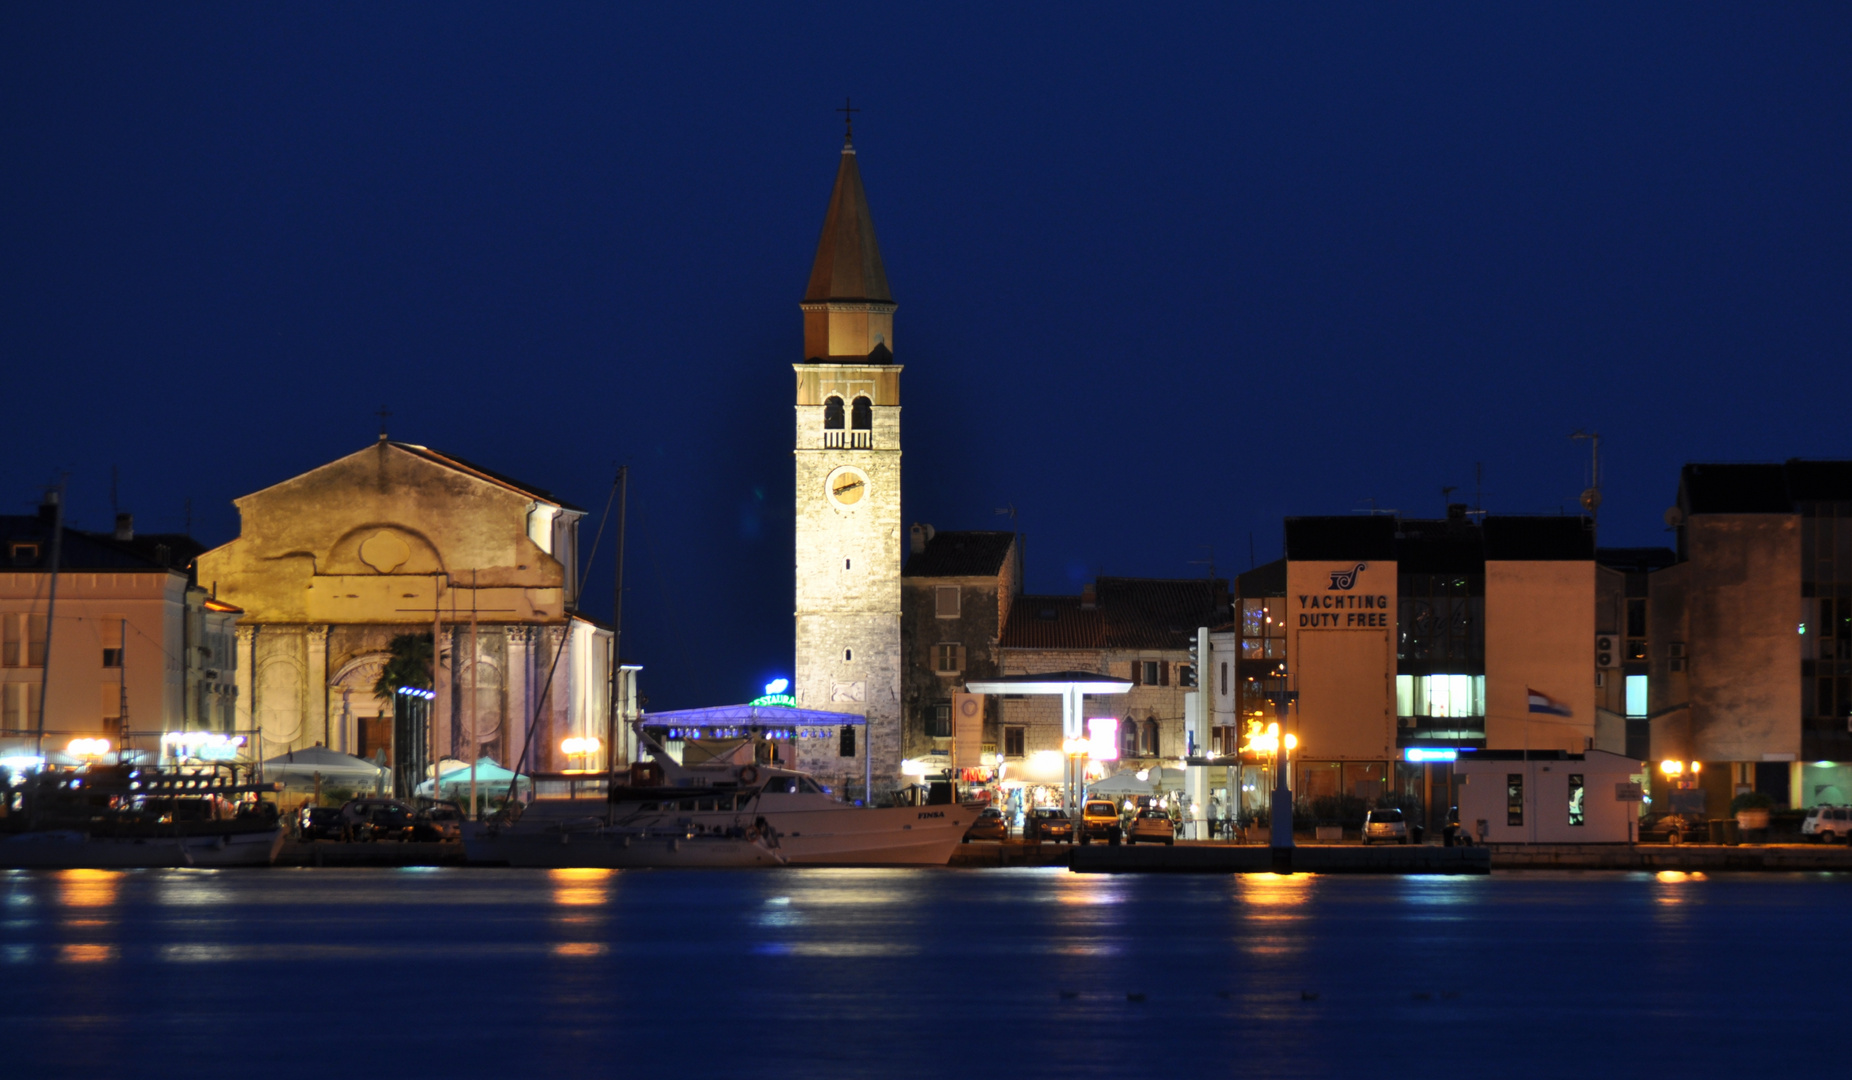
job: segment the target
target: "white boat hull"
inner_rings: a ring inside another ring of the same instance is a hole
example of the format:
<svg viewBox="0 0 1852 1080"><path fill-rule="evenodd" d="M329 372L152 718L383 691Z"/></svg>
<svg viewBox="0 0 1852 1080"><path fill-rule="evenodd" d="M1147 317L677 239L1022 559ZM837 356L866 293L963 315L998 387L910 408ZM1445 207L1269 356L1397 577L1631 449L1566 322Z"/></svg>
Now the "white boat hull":
<svg viewBox="0 0 1852 1080"><path fill-rule="evenodd" d="M0 835L0 869L72 869L221 868L272 865L281 848L285 834L280 827L272 830L227 832L215 834L157 837L94 836L79 830L47 830Z"/></svg>
<svg viewBox="0 0 1852 1080"><path fill-rule="evenodd" d="M546 868L744 868L784 865L783 857L760 840L713 835L652 835L629 830L565 828L544 821L497 826L473 823L466 826L462 840L470 863Z"/></svg>

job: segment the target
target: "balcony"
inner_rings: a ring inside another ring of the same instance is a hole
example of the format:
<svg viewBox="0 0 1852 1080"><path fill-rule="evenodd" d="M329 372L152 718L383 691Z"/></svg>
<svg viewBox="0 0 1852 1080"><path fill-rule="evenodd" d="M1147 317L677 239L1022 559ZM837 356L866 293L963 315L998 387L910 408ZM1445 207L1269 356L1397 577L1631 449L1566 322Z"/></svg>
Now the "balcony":
<svg viewBox="0 0 1852 1080"><path fill-rule="evenodd" d="M823 433L823 448L828 449L872 449L872 431L864 429L858 430L826 429Z"/></svg>

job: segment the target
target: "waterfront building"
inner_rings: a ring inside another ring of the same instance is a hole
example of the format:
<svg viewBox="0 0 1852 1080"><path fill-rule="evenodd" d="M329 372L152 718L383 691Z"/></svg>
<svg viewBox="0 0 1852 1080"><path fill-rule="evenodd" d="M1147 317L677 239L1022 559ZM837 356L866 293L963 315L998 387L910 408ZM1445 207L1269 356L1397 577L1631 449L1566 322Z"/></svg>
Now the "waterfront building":
<svg viewBox="0 0 1852 1080"><path fill-rule="evenodd" d="M1625 726L1597 715L1595 689L1596 571L1592 522L1580 517L1484 516L1456 504L1440 521L1371 516L1287 518L1284 559L1238 576L1235 675L1240 699L1214 712L1259 720L1272 716L1260 679L1281 669L1292 673L1299 695L1290 720L1300 744L1292 782L1300 802L1346 797L1370 802L1392 796L1438 822L1456 799L1448 760L1462 752L1497 750L1625 753Z"/></svg>
<svg viewBox="0 0 1852 1080"><path fill-rule="evenodd" d="M1628 756L1595 749L1576 753L1559 751L1486 750L1463 756L1453 766L1458 778L1459 823L1467 834L1482 843L1624 843L1636 839L1640 762Z"/></svg>
<svg viewBox="0 0 1852 1080"><path fill-rule="evenodd" d="M1778 464L1687 464L1681 472L1676 505L1667 516L1676 533L1676 561L1652 572L1643 612L1645 634L1636 639L1629 625L1625 654L1644 668L1651 760L1704 763L1700 781L1710 813L1723 813L1736 793L1767 793L1780 807L1852 802L1852 461L1790 461Z"/></svg>
<svg viewBox="0 0 1852 1080"><path fill-rule="evenodd" d="M237 730L248 734L261 757L316 745L397 763L392 704L374 696L395 636L435 634L434 738L438 757L468 760L483 753L512 766L526 757L525 770L603 769L607 750L627 762L627 742L590 755L567 756L561 745L567 738L607 738L610 631L578 612L578 524L585 511L540 489L427 447L388 440L383 433L377 443L235 501L241 520L239 537L198 557L199 583L246 612L238 627ZM620 713L634 707L633 668L620 684Z"/></svg>
<svg viewBox="0 0 1852 1080"><path fill-rule="evenodd" d="M198 546L185 536L135 536L131 516L121 513L112 532L90 532L60 525L55 494L32 516L0 516L0 733L0 755L30 754L35 746L42 695L45 721L44 750L57 754L76 738L107 740L114 751L126 747L154 759L169 734L190 732L228 734L233 730L235 624L242 612L191 582L187 568ZM58 535L56 605L52 611L53 535Z"/></svg>
<svg viewBox="0 0 1852 1080"><path fill-rule="evenodd" d="M1018 534L1004 531L936 532L931 525L913 524L909 531L909 555L902 572L903 698L904 702L903 761L912 763L912 774L937 780L950 768L983 770L996 764L1000 736L998 704L988 696L961 692L965 681L991 679L1002 673L1000 637L1022 588L1022 550ZM958 737L956 767L953 754L955 733Z"/></svg>
<svg viewBox="0 0 1852 1080"><path fill-rule="evenodd" d="M804 360L796 365L795 450L794 696L799 707L865 715L863 746L852 746L856 727L844 724L837 738L801 741L797 766L839 785L862 782L865 770L878 790L901 783L902 643L900 365L894 362L893 317L897 307L889 290L852 142L846 135L826 216L803 302Z"/></svg>
<svg viewBox="0 0 1852 1080"><path fill-rule="evenodd" d="M1192 750L1185 724L1186 699L1197 683L1191 648L1200 627L1226 624L1230 607L1229 583L1220 579L1145 579L1101 577L1077 595L1023 595L1013 603L1000 641L1003 675L1085 671L1133 682L1127 693L1087 698L1088 718L1114 722L1118 761L1104 771L1175 767ZM1052 697L1005 696L1001 698L999 755L1009 777L1043 785L1058 783L1062 770L1063 732L1060 700Z"/></svg>

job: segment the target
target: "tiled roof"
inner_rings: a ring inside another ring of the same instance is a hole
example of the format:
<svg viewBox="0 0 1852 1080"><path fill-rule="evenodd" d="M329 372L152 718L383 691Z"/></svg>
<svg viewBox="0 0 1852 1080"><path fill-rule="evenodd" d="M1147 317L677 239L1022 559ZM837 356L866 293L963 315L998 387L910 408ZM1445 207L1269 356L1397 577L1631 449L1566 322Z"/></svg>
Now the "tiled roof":
<svg viewBox="0 0 1852 1080"><path fill-rule="evenodd" d="M66 526L58 554L60 571L167 571L169 567L143 555L103 534L88 533ZM52 524L40 516L0 516L0 542L9 550L0 550L0 570L50 571ZM10 546L15 540L39 544L38 558L31 563L15 564L11 559Z"/></svg>
<svg viewBox="0 0 1852 1080"><path fill-rule="evenodd" d="M1022 596L1014 603L1000 642L1003 648L1050 649L1184 649L1198 627L1225 624L1229 616L1227 583L1221 580L1100 578L1095 586L1096 600L1091 608L1078 596Z"/></svg>
<svg viewBox="0 0 1852 1080"><path fill-rule="evenodd" d="M904 577L931 577L998 576L1002 572L1014 539L1014 534L1006 531L939 532L928 542L924 551L910 556L903 569Z"/></svg>
<svg viewBox="0 0 1852 1080"><path fill-rule="evenodd" d="M888 303L892 300L854 150L845 143L811 274L804 297L805 302L848 301Z"/></svg>

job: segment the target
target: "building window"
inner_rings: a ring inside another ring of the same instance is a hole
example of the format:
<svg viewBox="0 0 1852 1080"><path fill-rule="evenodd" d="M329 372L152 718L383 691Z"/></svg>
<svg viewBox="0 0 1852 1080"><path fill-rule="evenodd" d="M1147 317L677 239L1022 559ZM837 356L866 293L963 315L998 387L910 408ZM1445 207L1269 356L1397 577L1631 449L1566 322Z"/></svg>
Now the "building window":
<svg viewBox="0 0 1852 1080"><path fill-rule="evenodd" d="M24 613L0 613L0 667L37 667L43 665L45 659L46 617L38 614Z"/></svg>
<svg viewBox="0 0 1852 1080"><path fill-rule="evenodd" d="M1153 686L1167 685L1167 666L1163 661L1153 660L1138 660L1131 663L1133 685Z"/></svg>
<svg viewBox="0 0 1852 1080"><path fill-rule="evenodd" d="M1484 669L1484 575L1410 573L1399 576L1397 660L1410 664L1459 670Z"/></svg>
<svg viewBox="0 0 1852 1080"><path fill-rule="evenodd" d="M1627 717L1639 718L1648 716L1648 675L1626 675L1625 680L1625 705Z"/></svg>
<svg viewBox="0 0 1852 1080"><path fill-rule="evenodd" d="M1580 827L1584 825L1584 778L1582 774L1570 774L1568 778L1568 796L1569 826Z"/></svg>
<svg viewBox="0 0 1852 1080"><path fill-rule="evenodd" d="M854 399L852 407L852 415L851 422L853 430L864 431L872 430L872 407L869 398L863 396L859 396Z"/></svg>
<svg viewBox="0 0 1852 1080"><path fill-rule="evenodd" d="M1396 679L1397 715L1405 717L1462 718L1484 717L1485 712L1485 677L1481 675L1438 674L1434 675L1398 675Z"/></svg>
<svg viewBox="0 0 1852 1080"><path fill-rule="evenodd" d="M1128 715L1120 726L1120 752L1122 758L1134 758L1140 756L1139 735L1139 724Z"/></svg>
<svg viewBox="0 0 1852 1080"><path fill-rule="evenodd" d="M1195 688L1197 684L1194 666L1189 664L1178 664L1178 686L1186 688Z"/></svg>
<svg viewBox="0 0 1852 1080"><path fill-rule="evenodd" d="M1145 756L1154 757L1160 756L1159 726L1155 718L1148 717L1142 726L1141 737L1141 748Z"/></svg>
<svg viewBox="0 0 1852 1080"><path fill-rule="evenodd" d="M934 651L936 673L942 675L955 675L963 671L963 646L957 643L942 643L935 646Z"/></svg>
<svg viewBox="0 0 1852 1080"><path fill-rule="evenodd" d="M9 731L23 732L32 727L36 720L41 686L36 682L0 683L0 726Z"/></svg>
<svg viewBox="0 0 1852 1080"><path fill-rule="evenodd" d="M1229 680L1230 674L1228 662L1224 661L1219 664L1220 676L1220 685L1219 692L1221 696L1227 696L1229 693Z"/></svg>
<svg viewBox="0 0 1852 1080"><path fill-rule="evenodd" d="M1004 727L1003 732L1003 738L1004 756L1008 758L1020 758L1025 756L1025 728L1019 727Z"/></svg>
<svg viewBox="0 0 1852 1080"><path fill-rule="evenodd" d="M107 668L121 668L123 664L123 650L119 648L103 648L102 653L102 667Z"/></svg>
<svg viewBox="0 0 1852 1080"><path fill-rule="evenodd" d="M935 738L951 738L952 731L951 707L949 703L938 703L931 706L927 718L927 736Z"/></svg>
<svg viewBox="0 0 1852 1080"><path fill-rule="evenodd" d="M1507 817L1509 826L1522 826L1524 813L1524 774L1507 774Z"/></svg>
<svg viewBox="0 0 1852 1080"><path fill-rule="evenodd" d="M844 657L845 662L852 662L853 658L853 653L852 648L845 648Z"/></svg>
<svg viewBox="0 0 1852 1080"><path fill-rule="evenodd" d="M956 586L937 586L935 590L935 618L958 618L960 614L960 589Z"/></svg>
<svg viewBox="0 0 1852 1080"><path fill-rule="evenodd" d="M10 559L14 566L27 566L36 564L39 560L40 546L36 543L13 543L10 548Z"/></svg>
<svg viewBox="0 0 1852 1080"><path fill-rule="evenodd" d="M831 396L824 404L824 430L842 430L844 426L844 405L841 397Z"/></svg>
<svg viewBox="0 0 1852 1080"><path fill-rule="evenodd" d="M1286 632L1285 601L1283 597L1269 598L1249 598L1241 600L1240 633L1240 657L1253 659L1286 659Z"/></svg>
<svg viewBox="0 0 1852 1080"><path fill-rule="evenodd" d="M856 737L854 728L846 725L840 728L839 737L839 757L850 758L856 756Z"/></svg>

